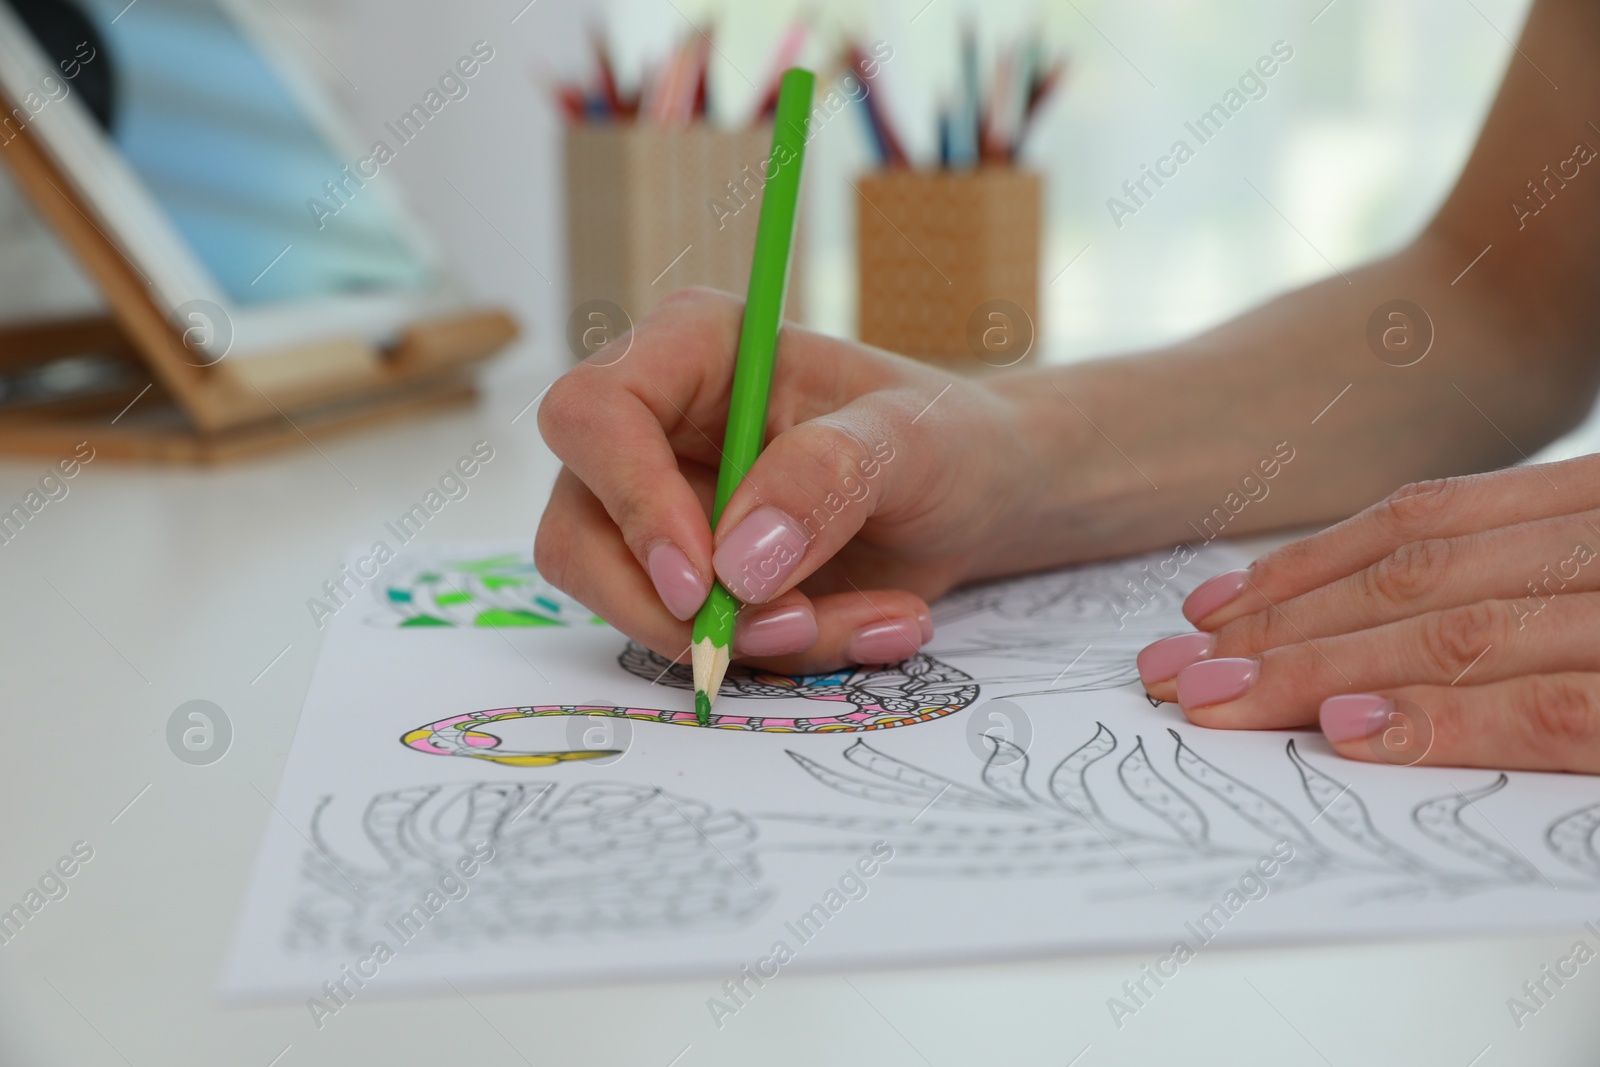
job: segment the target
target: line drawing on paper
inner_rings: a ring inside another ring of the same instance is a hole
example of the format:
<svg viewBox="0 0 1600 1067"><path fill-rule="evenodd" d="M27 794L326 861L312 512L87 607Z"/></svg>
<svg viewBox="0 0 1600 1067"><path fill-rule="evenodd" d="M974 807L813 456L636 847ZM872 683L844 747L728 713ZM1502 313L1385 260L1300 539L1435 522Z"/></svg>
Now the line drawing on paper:
<svg viewBox="0 0 1600 1067"><path fill-rule="evenodd" d="M378 793L358 811L327 794L317 804L301 869L304 891L291 909L284 944L291 951L369 950L375 939L393 938L396 918L413 915L427 893L474 846L486 841L494 853L473 876L456 878L466 889L424 917L431 945L454 948L510 939L576 935L595 937L735 927L762 911L772 899L755 849L759 828L747 816L645 785L598 781L566 786L551 783L505 782L421 786Z"/></svg>
<svg viewBox="0 0 1600 1067"><path fill-rule="evenodd" d="M1129 598L1129 587L1150 568L1145 558L990 583L958 591L935 606L935 621L953 634L899 664L862 666L825 674L795 677L734 665L724 681L722 695L784 702L770 715L713 711L707 728L764 732L803 733L869 732L910 726L949 716L973 705L984 690L1001 697L1081 692L1122 686L1136 680L1135 653L1147 643L1181 628L1173 619L1184 593L1170 582L1157 590L1142 585L1148 610L1118 612L1118 597ZM558 703L509 707L454 714L403 733L401 743L420 753L491 761L509 766L538 767L618 755L615 749L516 751L504 747L494 723L552 716L610 717L683 726L699 726L689 701L677 709ZM692 669L630 642L618 657L619 668L633 677L692 693ZM810 709L795 701L820 702Z"/></svg>
<svg viewBox="0 0 1600 1067"><path fill-rule="evenodd" d="M1279 841L1293 844L1295 860L1283 868L1289 886L1340 877L1361 878L1361 901L1401 896L1454 897L1515 885L1593 891L1600 888L1600 803L1553 819L1544 837L1551 856L1587 877L1554 881L1505 838L1478 830L1463 818L1467 810L1508 787L1510 777L1502 772L1481 785L1424 800L1412 807L1407 822L1419 841L1408 846L1382 830L1358 791L1315 766L1290 739L1283 751L1299 777L1299 795L1278 798L1199 755L1175 729L1157 743L1136 734L1131 745L1099 722L1093 735L1038 780L1029 753L1006 740L989 736L990 752L974 784L922 769L858 740L842 751L843 765L829 765L790 749L788 756L811 778L835 793L868 803L921 812L913 822L876 813L862 816L765 814L757 818L825 831L824 841L779 843L768 848L830 851L855 849L866 835L895 841L897 875L982 878L1043 875L1121 875L1118 896L1142 881L1154 892L1204 898L1238 877L1239 868Z"/></svg>
<svg viewBox="0 0 1600 1067"><path fill-rule="evenodd" d="M1191 587L1210 573L1191 572L1183 586L1150 571L1171 556L1159 553L1151 555L960 588L933 605L933 617L939 632L926 651L956 663L975 658L986 664L979 682L994 689L1043 684L1043 688L991 693L997 699L1116 688L1137 681L1136 654L1152 641L1187 630L1179 609ZM1003 662L1010 670L993 669Z"/></svg>

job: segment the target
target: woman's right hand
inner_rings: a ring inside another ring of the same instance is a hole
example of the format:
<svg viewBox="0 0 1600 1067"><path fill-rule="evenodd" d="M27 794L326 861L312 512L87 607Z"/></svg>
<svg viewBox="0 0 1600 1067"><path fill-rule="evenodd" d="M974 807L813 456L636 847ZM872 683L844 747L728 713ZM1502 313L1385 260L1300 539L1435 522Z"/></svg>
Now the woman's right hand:
<svg viewBox="0 0 1600 1067"><path fill-rule="evenodd" d="M687 652L692 620L716 576L743 602L733 649L735 657L788 673L813 673L855 663L897 662L915 652L933 633L928 602L964 579L991 572L1037 478L1013 403L976 382L930 366L784 324L770 400L766 448L730 501L714 534L709 523L743 307L733 296L709 290L690 290L668 297L627 335L611 342L553 384L539 411L541 434L564 464L538 530L534 555L541 574L624 633L670 659Z"/></svg>

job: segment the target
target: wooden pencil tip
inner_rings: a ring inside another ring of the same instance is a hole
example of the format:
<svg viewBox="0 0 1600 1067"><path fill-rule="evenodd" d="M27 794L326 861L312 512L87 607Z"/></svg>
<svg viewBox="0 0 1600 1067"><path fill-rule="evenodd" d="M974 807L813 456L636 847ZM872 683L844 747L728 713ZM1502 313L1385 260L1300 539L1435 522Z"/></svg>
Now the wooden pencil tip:
<svg viewBox="0 0 1600 1067"><path fill-rule="evenodd" d="M708 638L704 638L692 646L691 651L694 681L696 692L696 713L700 725L708 725L710 709L717 696L731 660L729 647L716 645Z"/></svg>

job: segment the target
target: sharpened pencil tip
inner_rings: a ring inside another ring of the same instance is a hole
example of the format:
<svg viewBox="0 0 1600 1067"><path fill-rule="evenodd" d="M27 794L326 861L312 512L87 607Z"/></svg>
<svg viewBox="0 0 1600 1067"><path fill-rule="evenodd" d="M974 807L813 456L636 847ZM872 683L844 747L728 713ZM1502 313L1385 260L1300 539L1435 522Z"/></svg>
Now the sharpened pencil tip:
<svg viewBox="0 0 1600 1067"><path fill-rule="evenodd" d="M727 647L719 647L708 637L695 643L692 648L693 674L696 695L695 700L697 723L703 726L709 725L710 710L719 691L730 662L730 653Z"/></svg>

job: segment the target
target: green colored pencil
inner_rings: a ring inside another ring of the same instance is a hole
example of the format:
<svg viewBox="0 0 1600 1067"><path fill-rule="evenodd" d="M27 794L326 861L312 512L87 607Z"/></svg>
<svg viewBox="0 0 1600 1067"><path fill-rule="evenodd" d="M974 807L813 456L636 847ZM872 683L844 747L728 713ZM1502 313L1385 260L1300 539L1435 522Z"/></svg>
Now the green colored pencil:
<svg viewBox="0 0 1600 1067"><path fill-rule="evenodd" d="M763 191L746 304L742 322L731 392L729 413L711 519L714 529L733 493L758 458L764 443L769 394L788 280L802 170L815 76L802 68L790 68L781 79L766 183ZM730 648L740 602L717 580L694 620L692 652L696 715L699 725L708 725L710 712L731 658Z"/></svg>

